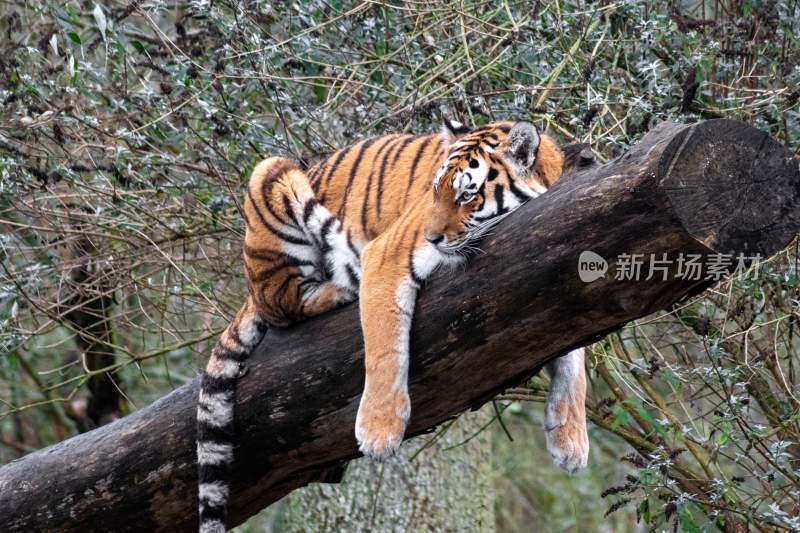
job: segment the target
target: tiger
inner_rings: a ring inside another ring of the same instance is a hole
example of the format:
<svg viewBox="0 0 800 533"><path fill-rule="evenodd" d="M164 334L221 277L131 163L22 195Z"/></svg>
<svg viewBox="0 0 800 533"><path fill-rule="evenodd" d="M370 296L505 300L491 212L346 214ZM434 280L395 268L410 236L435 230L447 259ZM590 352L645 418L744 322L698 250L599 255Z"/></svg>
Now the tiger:
<svg viewBox="0 0 800 533"><path fill-rule="evenodd" d="M197 447L200 532L224 532L234 447L234 408L237 382L246 370L245 361L270 328L280 328L358 300L365 350L365 380L354 429L360 452L379 461L397 452L412 411L408 392L409 340L416 297L424 282L438 268L463 264L480 237L520 206L548 190L561 177L565 156L555 140L528 122L494 122L475 128L447 119L440 131L428 135L394 134L366 139L343 149L305 170L291 159L273 156L254 166L243 203L245 231L243 254L248 293L245 301L214 347L201 379L197 411ZM586 385L583 349L575 349L547 364L551 380L544 416L545 443L556 464L571 473L586 467L589 449L585 418Z"/></svg>

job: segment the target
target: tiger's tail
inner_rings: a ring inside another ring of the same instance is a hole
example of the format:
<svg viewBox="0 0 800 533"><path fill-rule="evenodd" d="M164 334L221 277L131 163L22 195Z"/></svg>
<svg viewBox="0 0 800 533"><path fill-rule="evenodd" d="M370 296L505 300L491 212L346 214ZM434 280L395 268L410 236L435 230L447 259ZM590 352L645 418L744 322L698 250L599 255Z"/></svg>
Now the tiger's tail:
<svg viewBox="0 0 800 533"><path fill-rule="evenodd" d="M234 415L237 381L244 368L243 364L267 331L267 325L258 315L252 297L248 298L233 321L222 334L213 350L201 380L197 411L197 449L199 504L199 532L204 533L226 532L226 515L229 492L229 477L233 460L234 438Z"/></svg>

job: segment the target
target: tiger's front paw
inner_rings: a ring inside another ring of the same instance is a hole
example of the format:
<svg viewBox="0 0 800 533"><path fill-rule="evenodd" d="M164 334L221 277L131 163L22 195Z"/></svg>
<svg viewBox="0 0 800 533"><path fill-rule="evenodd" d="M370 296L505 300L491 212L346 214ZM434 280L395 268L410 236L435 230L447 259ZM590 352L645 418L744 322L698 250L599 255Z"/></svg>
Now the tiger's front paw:
<svg viewBox="0 0 800 533"><path fill-rule="evenodd" d="M585 410L582 405L569 404L569 400L564 400L554 405L547 404L544 425L547 448L556 465L570 473L574 473L586 467L588 462L589 443L586 425Z"/></svg>
<svg viewBox="0 0 800 533"><path fill-rule="evenodd" d="M365 455L376 460L384 460L395 454L403 439L410 412L410 401L406 391L397 391L383 396L376 393L365 391L360 404L356 422L355 434L358 442L360 451Z"/></svg>

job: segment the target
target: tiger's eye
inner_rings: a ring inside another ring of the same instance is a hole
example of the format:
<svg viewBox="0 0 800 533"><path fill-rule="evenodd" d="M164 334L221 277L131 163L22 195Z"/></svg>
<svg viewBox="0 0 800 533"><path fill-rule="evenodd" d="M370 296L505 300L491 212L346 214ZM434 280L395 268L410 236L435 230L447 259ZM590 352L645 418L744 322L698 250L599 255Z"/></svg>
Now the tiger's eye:
<svg viewBox="0 0 800 533"><path fill-rule="evenodd" d="M459 197L457 202L459 205L463 205L472 201L476 196L477 195L473 192L463 192Z"/></svg>
<svg viewBox="0 0 800 533"><path fill-rule="evenodd" d="M478 160L476 159L471 159L469 163L470 168L478 168L480 164Z"/></svg>

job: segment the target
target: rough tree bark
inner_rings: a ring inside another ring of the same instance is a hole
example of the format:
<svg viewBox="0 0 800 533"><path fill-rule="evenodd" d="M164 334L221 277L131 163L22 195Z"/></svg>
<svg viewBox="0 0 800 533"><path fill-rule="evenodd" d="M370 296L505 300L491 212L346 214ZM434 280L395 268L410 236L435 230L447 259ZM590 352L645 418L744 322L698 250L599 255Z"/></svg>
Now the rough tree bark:
<svg viewBox="0 0 800 533"><path fill-rule="evenodd" d="M521 382L566 349L591 341L629 321L666 307L713 282L678 278L674 262L667 280L658 275L636 281L614 279L614 265L619 254L666 254L674 260L679 253L737 253L769 255L785 246L800 228L800 170L797 163L778 142L750 126L730 120L715 120L692 125L660 124L625 155L603 166L571 172L548 193L505 220L483 244L484 251L462 272L435 275L420 295L412 335L411 379L412 417L408 435L420 434L463 410L483 403L505 388ZM196 382L175 391L146 408L106 426L29 455L0 468L0 531L191 531L196 525L196 487L194 441ZM310 482L335 480L341 464L358 455L352 428L363 381L362 346L356 306L350 306L287 330L268 333L239 388L238 423L240 438L232 488L231 524L236 524L295 489ZM577 275L578 255L588 249L610 260L610 273L586 284Z"/></svg>

